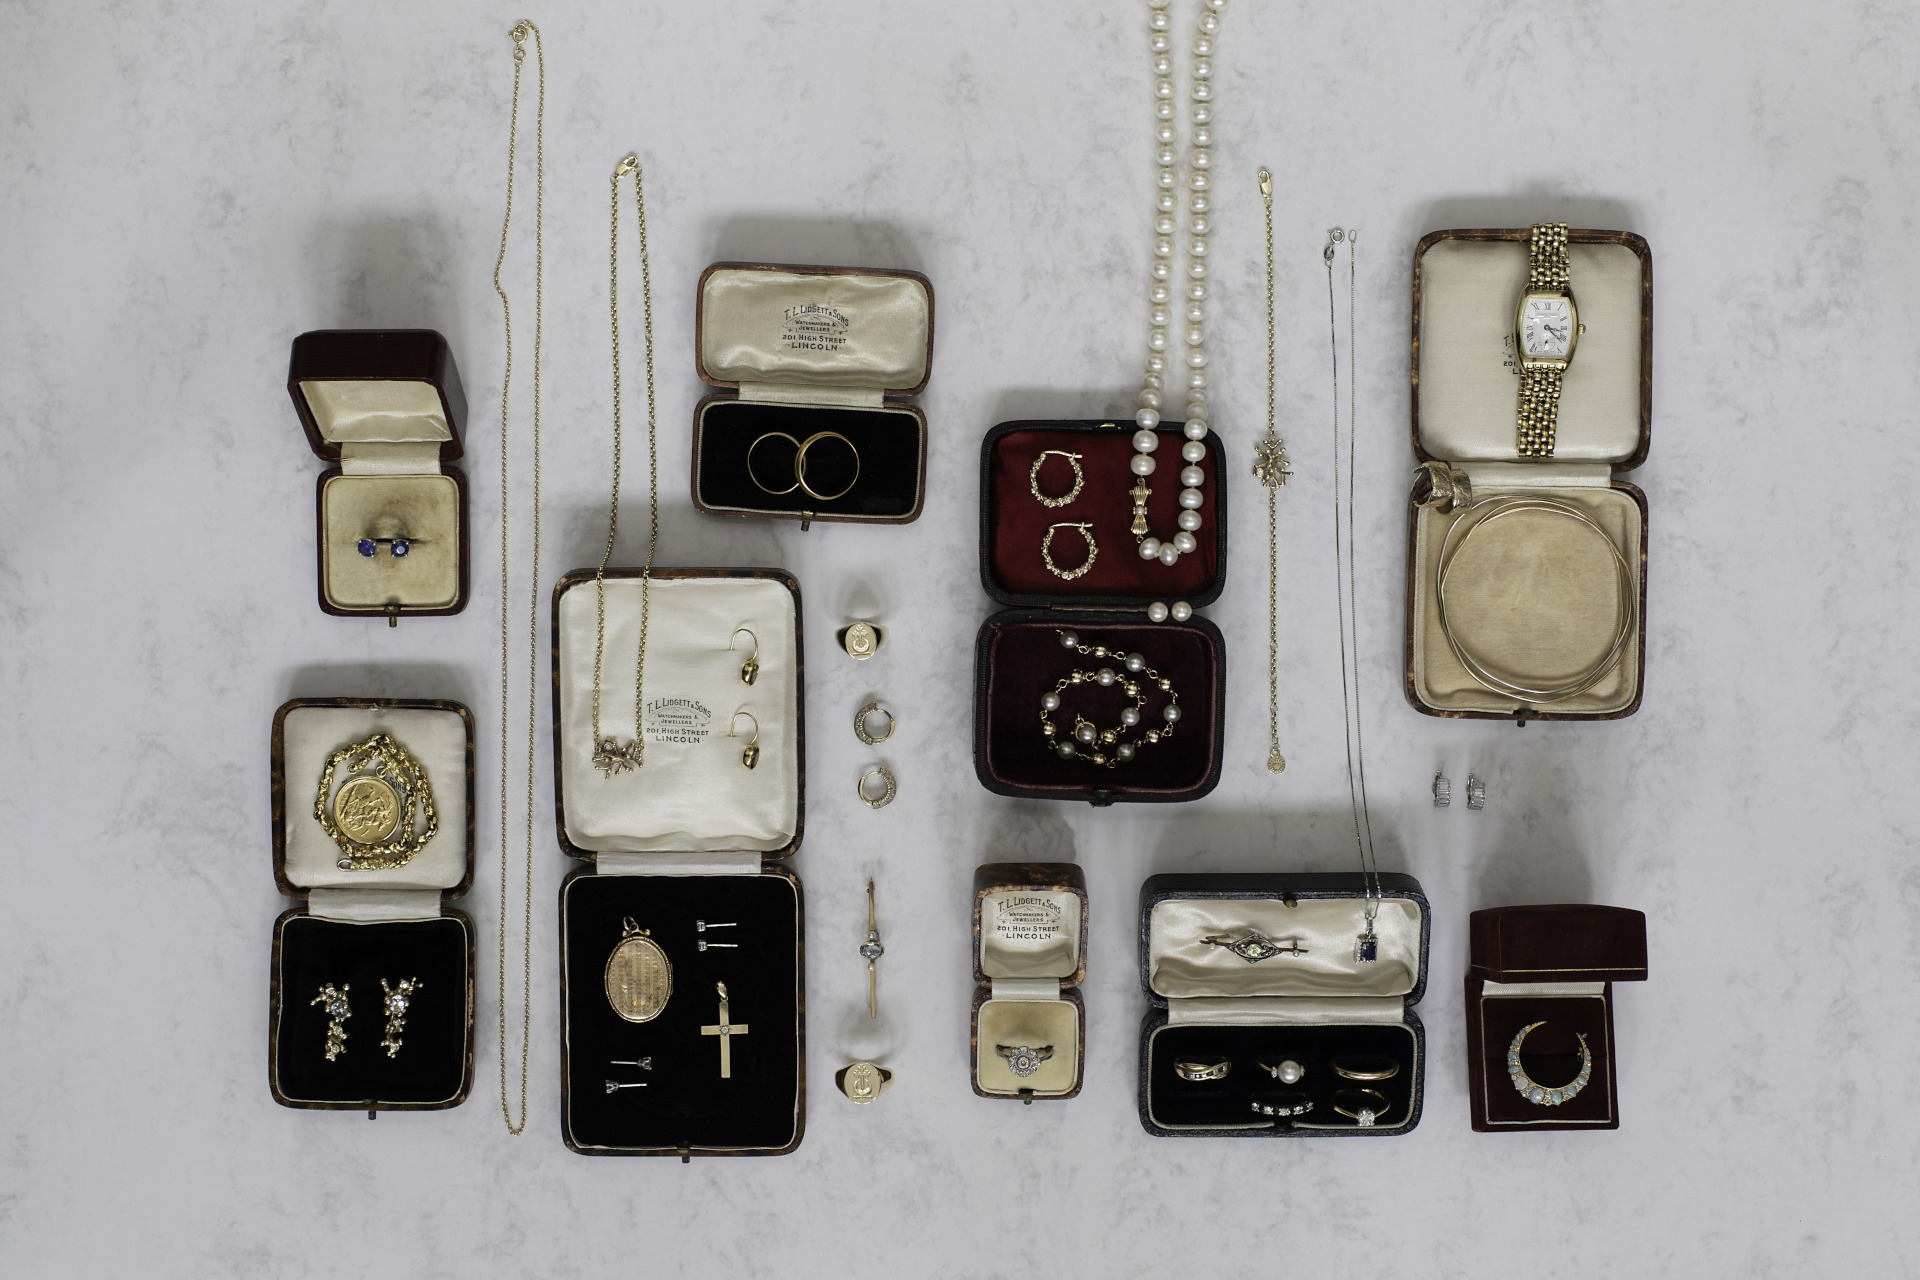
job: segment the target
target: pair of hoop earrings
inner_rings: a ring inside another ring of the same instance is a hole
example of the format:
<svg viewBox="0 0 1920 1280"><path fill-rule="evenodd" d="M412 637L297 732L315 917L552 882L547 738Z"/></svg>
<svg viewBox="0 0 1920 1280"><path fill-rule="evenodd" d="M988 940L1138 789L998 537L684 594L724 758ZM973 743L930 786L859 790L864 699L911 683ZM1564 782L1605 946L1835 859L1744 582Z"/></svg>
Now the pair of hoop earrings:
<svg viewBox="0 0 1920 1280"><path fill-rule="evenodd" d="M876 746L887 741L893 736L897 723L895 715L876 701L869 701L856 712L853 724L855 735L863 745ZM886 764L880 764L861 774L856 783L856 791L860 799L872 809L877 810L888 806L897 795L897 780ZM877 734L868 727L868 718L875 715L886 717L885 732ZM869 787L869 779L878 779L879 793L874 795Z"/></svg>
<svg viewBox="0 0 1920 1280"><path fill-rule="evenodd" d="M311 1005L321 1005L329 1018L324 1047L325 1060L331 1063L346 1052L345 1043L348 1036L343 1023L353 1015L347 995L351 984L334 985L330 982L321 986ZM389 1017L381 1044L390 1059L395 1057L402 1046L401 1037L412 997L424 984L417 978L402 979L396 988L382 977L383 1007Z"/></svg>
<svg viewBox="0 0 1920 1280"><path fill-rule="evenodd" d="M1070 581L1082 577L1093 565L1099 552L1090 523L1081 522L1058 522L1048 527L1041 543L1040 555L1048 571L1061 579ZM1085 481L1081 463L1082 454L1050 448L1041 452L1032 465L1029 476L1030 491L1040 504L1049 508L1063 507L1075 501L1083 490ZM1086 544L1086 558L1077 568L1063 569L1053 559L1051 550L1055 534L1062 528L1078 530ZM1074 478L1072 488L1063 495L1050 495L1042 491L1039 483L1041 470L1050 456L1062 457L1071 466Z"/></svg>
<svg viewBox="0 0 1920 1280"><path fill-rule="evenodd" d="M811 435L803 442L784 432L767 432L758 437L750 444L746 457L746 468L749 479L764 492L773 496L784 496L798 489L818 501L827 502L845 497L858 481L861 468L861 460L856 446L843 434L833 431L820 431ZM814 445L825 439L839 440L853 455L854 474L843 489L835 493L820 493L809 484L807 476L808 453ZM785 439L794 445L796 451L792 462L794 482L782 489L770 488L754 473L753 462L754 452L761 443L770 439Z"/></svg>
<svg viewBox="0 0 1920 1280"><path fill-rule="evenodd" d="M1466 802L1468 810L1479 811L1484 809L1486 801L1485 784L1471 772L1467 781ZM1434 807L1445 808L1450 807L1452 796L1450 780L1442 773L1436 772L1432 788Z"/></svg>

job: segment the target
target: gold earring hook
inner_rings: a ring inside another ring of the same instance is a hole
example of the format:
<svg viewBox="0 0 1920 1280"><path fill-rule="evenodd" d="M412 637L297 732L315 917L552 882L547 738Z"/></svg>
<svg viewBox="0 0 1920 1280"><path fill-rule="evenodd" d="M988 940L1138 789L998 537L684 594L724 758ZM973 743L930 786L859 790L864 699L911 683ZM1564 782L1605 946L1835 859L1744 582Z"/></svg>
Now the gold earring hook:
<svg viewBox="0 0 1920 1280"><path fill-rule="evenodd" d="M738 634L747 633L753 640L753 653L742 666L740 679L744 685L751 686L755 683L760 666L757 660L758 646L757 635L749 628L741 627L736 629L730 638L728 648L730 652L734 650Z"/></svg>
<svg viewBox="0 0 1920 1280"><path fill-rule="evenodd" d="M759 728L757 718L750 712L743 710L735 712L731 720L727 737L736 737L734 729L738 719L744 716L754 723L753 737L742 753L742 766L750 770L756 767L760 751L758 744Z"/></svg>

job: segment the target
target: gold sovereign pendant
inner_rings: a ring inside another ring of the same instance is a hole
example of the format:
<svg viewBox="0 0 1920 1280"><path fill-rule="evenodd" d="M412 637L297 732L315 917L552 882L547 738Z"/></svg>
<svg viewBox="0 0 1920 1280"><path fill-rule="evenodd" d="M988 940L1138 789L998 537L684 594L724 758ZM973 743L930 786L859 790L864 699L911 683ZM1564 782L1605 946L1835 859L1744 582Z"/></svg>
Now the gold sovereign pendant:
<svg viewBox="0 0 1920 1280"><path fill-rule="evenodd" d="M630 917L622 920L623 936L608 958L604 975L605 992L612 1010L623 1020L636 1023L650 1022L663 1012L672 995L672 966L663 949Z"/></svg>
<svg viewBox="0 0 1920 1280"><path fill-rule="evenodd" d="M336 866L344 870L379 870L407 865L438 833L438 817L429 784L419 763L391 736L383 732L331 752L320 780L314 811L315 818L342 852ZM336 778L344 772L345 777L336 788Z"/></svg>

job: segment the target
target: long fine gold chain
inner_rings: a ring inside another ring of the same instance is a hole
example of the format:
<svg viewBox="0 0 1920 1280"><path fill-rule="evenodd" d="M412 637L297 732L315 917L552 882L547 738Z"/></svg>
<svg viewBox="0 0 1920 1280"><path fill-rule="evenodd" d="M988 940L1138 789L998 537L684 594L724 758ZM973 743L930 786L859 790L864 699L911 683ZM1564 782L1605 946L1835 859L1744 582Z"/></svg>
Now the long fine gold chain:
<svg viewBox="0 0 1920 1280"><path fill-rule="evenodd" d="M650 609L650 578L658 540L657 455L653 337L651 314L650 265L648 254L642 169L635 154L629 153L619 164L610 179L610 313L613 367L613 475L607 543L596 571L597 615L596 651L592 699L594 763L607 777L644 765L644 669ZM621 411L621 371L618 304L618 223L619 179L628 173L633 173L643 278L643 298L648 417L650 533L648 553L642 575L642 601L640 635L636 656L635 737L625 747L601 732L601 701L605 630L604 574L614 549L617 532L622 446Z"/></svg>
<svg viewBox="0 0 1920 1280"><path fill-rule="evenodd" d="M1279 743L1277 724L1277 491L1290 477L1283 441L1276 432L1275 389L1276 382L1272 213L1272 174L1264 167L1257 173L1265 207L1267 355L1267 433L1256 445L1253 473L1266 489L1269 526L1269 772L1282 773L1287 765Z"/></svg>
<svg viewBox="0 0 1920 1280"><path fill-rule="evenodd" d="M541 443L541 357L543 328L544 82L544 54L539 29L524 19L510 30L514 45L514 82L510 122L506 206L493 280L502 304L506 341L501 404L500 465L502 506L501 523L501 778L500 815L502 880L497 952L501 1006L499 1026L499 1087L503 1118L511 1135L523 1134L527 1117L527 1086L530 1037L531 920L533 849L534 752L537 724ZM533 385L533 540L529 608L528 719L523 927L522 1033L519 1114L517 1122L509 1105L507 1066L506 921L508 882L509 669L511 661L509 623L509 397L512 367L511 307L500 277L507 250L512 214L517 140L517 117L527 36L533 36L539 79L536 120L536 203L535 220L536 286Z"/></svg>

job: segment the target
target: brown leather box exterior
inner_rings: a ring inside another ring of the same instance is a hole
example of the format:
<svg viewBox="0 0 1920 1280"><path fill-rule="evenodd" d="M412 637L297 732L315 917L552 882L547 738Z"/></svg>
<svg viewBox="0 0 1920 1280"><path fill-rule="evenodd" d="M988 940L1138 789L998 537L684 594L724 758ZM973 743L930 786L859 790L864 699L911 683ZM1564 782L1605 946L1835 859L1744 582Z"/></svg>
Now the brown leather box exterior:
<svg viewBox="0 0 1920 1280"><path fill-rule="evenodd" d="M1643 490L1617 477L1644 464L1650 449L1653 292L1651 250L1644 238L1632 232L1570 228L1566 237L1571 244L1619 244L1631 250L1640 260L1642 273L1640 331L1640 431L1636 448L1629 456L1612 464L1615 479L1610 487L1626 495L1639 508L1641 537L1638 553L1637 685L1631 703L1615 711L1567 713L1547 706L1515 705L1510 711L1450 710L1430 706L1419 697L1415 677L1416 554L1418 506L1409 498L1404 648L1404 692L1411 707L1423 714L1444 718L1512 720L1522 727L1530 720L1596 721L1626 718L1639 710L1645 687L1648 506ZM1420 376L1423 259L1430 247L1449 240L1528 242L1532 228L1444 229L1427 234L1416 244L1411 291L1410 431L1413 452L1420 462L1453 460L1435 458L1423 445L1420 422L1421 399Z"/></svg>
<svg viewBox="0 0 1920 1280"><path fill-rule="evenodd" d="M806 1023L804 894L799 877L783 863L799 849L805 827L805 677L803 611L798 581L783 569L729 568L654 568L652 580L725 577L767 579L783 583L791 593L794 613L795 719L798 768L794 836L786 847L763 854L759 874L737 878L763 888L777 887L792 894L794 1025L795 1045L794 1116L791 1140L776 1147L703 1146L690 1141L666 1145L615 1145L583 1141L575 1126L573 1000L604 1001L602 972L574 973L570 957L574 944L569 928L581 908L575 895L597 879L596 854L571 841L567 829L562 766L560 609L566 590L595 581L594 569L571 570L556 582L552 597L551 642L555 816L559 847L576 863L563 879L558 896L559 973L561 1008L561 1133L566 1145L577 1154L599 1156L674 1156L687 1163L695 1156L779 1156L796 1150L804 1138L806 1107L805 1046ZM644 569L606 569L606 580L638 579ZM682 977L675 976L675 999L711 1000L712 994L680 996ZM582 1064L582 1078L600 1071L595 1058ZM604 880L648 880L656 877L629 875L607 876ZM674 952L685 944L668 942L669 962L680 963ZM693 880L699 877L657 877L664 881ZM711 1041L694 1046L711 1052Z"/></svg>
<svg viewBox="0 0 1920 1280"><path fill-rule="evenodd" d="M1077 1096L1084 1083L1086 1013L1079 986L1085 980L1090 909L1084 871L1075 863L992 863L979 866L974 875L972 923L974 980L977 988L972 1005L970 1035L970 1074L973 1091L980 1097L1001 1100L1018 1100L1030 1105L1034 1101L1064 1100ZM1080 903L1076 971L1061 980L1061 998L1075 1007L1077 1023L1074 1082L1069 1091L1039 1095L1028 1089L1012 1095L982 1089L978 1068L980 1046L979 1025L981 1008L992 998L992 979L984 973L982 959L984 902L991 894L1024 891L1047 893L1064 892L1076 895Z"/></svg>
<svg viewBox="0 0 1920 1280"><path fill-rule="evenodd" d="M318 602L323 612L342 617L387 617L391 623L402 617L448 616L464 611L470 595L470 495L463 469L449 465L462 457L467 403L456 362L443 335L433 330L319 330L300 334L292 343L287 388L313 453L335 464L322 471L316 482L316 578ZM425 383L435 388L451 437L439 443L440 471L454 482L457 493L459 541L457 598L445 607L346 608L332 602L327 595L324 562L325 531L322 496L329 481L342 475L340 442L326 439L300 384L311 381L400 381Z"/></svg>
<svg viewBox="0 0 1920 1280"><path fill-rule="evenodd" d="M1612 983L1647 978L1647 945L1644 913L1602 905L1574 904L1502 907L1474 912L1469 921L1469 967L1465 979L1465 1011L1472 1129L1482 1132L1501 1132L1619 1128L1616 1049ZM1593 1063L1588 1084L1577 1097L1556 1107L1538 1106L1520 1095L1509 1079L1506 1061L1509 1045L1521 1028L1536 1022L1545 1023L1527 1036L1523 1065L1530 1075L1551 1088L1574 1078L1581 1066L1579 1034L1584 1034Z"/></svg>
<svg viewBox="0 0 1920 1280"><path fill-rule="evenodd" d="M321 1101L293 1098L283 1090L280 1069L280 1033L283 1005L283 964L287 929L308 915L304 904L282 913L275 922L270 973L269 1039L269 1085L274 1100L281 1105L301 1109L367 1111L370 1116L382 1110L438 1110L461 1105L470 1091L474 1066L474 978L477 961L476 938L472 919L449 904L442 907L442 918L457 924L464 937L464 990L458 1015L464 1028L457 1094L449 1099L424 1102L373 1098L353 1101ZM474 722L470 710L456 701L418 699L305 698L292 700L279 707L273 722L270 755L270 796L272 820L272 862L275 881L283 895L304 901L310 890L289 880L286 865L288 802L283 726L289 713L301 707L336 707L440 710L458 715L466 727L465 776L455 784L465 788L465 874L459 883L441 892L445 905L472 887L475 859L475 824ZM378 1026L379 1009L367 1008L359 1027ZM307 780L299 779L302 803L295 813L304 812ZM364 1052L373 1040L363 1035L355 1045Z"/></svg>

